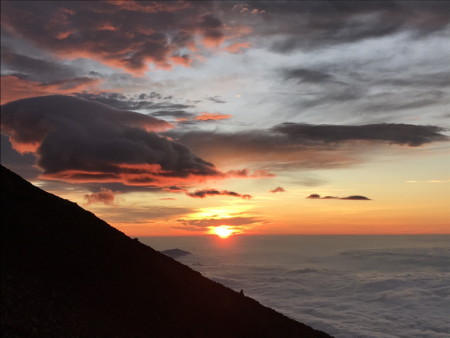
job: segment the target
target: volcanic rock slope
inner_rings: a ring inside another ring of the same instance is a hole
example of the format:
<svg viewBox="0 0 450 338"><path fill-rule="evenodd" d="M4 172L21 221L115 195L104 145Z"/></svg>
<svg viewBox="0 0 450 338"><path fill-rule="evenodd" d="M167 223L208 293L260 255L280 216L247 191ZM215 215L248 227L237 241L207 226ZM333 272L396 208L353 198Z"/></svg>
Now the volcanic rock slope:
<svg viewBox="0 0 450 338"><path fill-rule="evenodd" d="M185 338L194 337L228 337L325 338L330 336L286 317L252 299L204 277L199 273L182 264L127 236L76 204L41 190L2 166L1 175L1 332L2 338L54 337L63 338L82 337L128 338L175 337Z"/></svg>

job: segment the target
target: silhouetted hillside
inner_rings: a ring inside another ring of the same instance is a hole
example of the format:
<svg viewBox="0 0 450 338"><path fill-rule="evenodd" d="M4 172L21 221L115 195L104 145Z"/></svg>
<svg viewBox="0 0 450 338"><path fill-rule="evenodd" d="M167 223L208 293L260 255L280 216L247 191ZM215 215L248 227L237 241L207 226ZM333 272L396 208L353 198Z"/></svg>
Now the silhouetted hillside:
<svg viewBox="0 0 450 338"><path fill-rule="evenodd" d="M294 337L317 338L330 336L290 319L259 303L205 277L186 266L125 235L76 204L43 191L1 166L1 337L8 337L56 337L60 338L83 337L127 338L174 337L186 338L193 337L240 337L244 338L268 337L285 338Z"/></svg>

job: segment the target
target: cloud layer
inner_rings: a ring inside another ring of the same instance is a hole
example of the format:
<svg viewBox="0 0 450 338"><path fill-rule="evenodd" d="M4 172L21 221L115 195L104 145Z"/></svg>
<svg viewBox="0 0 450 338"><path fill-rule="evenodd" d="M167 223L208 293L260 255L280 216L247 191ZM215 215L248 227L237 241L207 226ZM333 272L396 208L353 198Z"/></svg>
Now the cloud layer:
<svg viewBox="0 0 450 338"><path fill-rule="evenodd" d="M201 241L196 238L182 240L194 255L180 259L182 263L191 266L202 274L239 292L242 288L245 294L279 311L288 316L338 338L356 337L363 338L442 338L449 335L449 292L448 279L450 275L448 260L450 253L448 246L448 236L289 236L242 236L231 238L230 245L219 247L214 239ZM160 250L182 245L179 240L167 239ZM149 238L145 243L159 249L161 243Z"/></svg>

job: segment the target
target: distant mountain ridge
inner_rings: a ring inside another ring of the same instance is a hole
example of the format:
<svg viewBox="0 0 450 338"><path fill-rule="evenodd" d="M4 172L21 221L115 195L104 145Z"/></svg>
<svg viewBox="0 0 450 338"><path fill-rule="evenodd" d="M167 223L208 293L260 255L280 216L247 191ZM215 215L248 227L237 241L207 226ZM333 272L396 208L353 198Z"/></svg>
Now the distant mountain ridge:
<svg viewBox="0 0 450 338"><path fill-rule="evenodd" d="M1 165L1 337L6 338L70 338L80 337L131 338L167 337L192 338L272 337L277 338L301 337L306 338L326 338L330 336L291 319L261 304L203 276L190 268L139 242L132 239L76 204L41 190L7 169Z"/></svg>

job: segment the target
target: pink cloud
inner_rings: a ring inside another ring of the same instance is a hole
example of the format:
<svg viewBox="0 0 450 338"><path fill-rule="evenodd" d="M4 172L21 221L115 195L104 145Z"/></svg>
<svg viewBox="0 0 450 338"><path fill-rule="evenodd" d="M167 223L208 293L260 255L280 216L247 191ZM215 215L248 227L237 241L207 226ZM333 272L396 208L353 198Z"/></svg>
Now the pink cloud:
<svg viewBox="0 0 450 338"><path fill-rule="evenodd" d="M120 192L114 192L111 190L103 188L101 188L101 191L96 193L88 194L84 195L84 200L85 198L87 205L93 204L97 204L114 205L115 200L115 196L116 194L120 194Z"/></svg>

